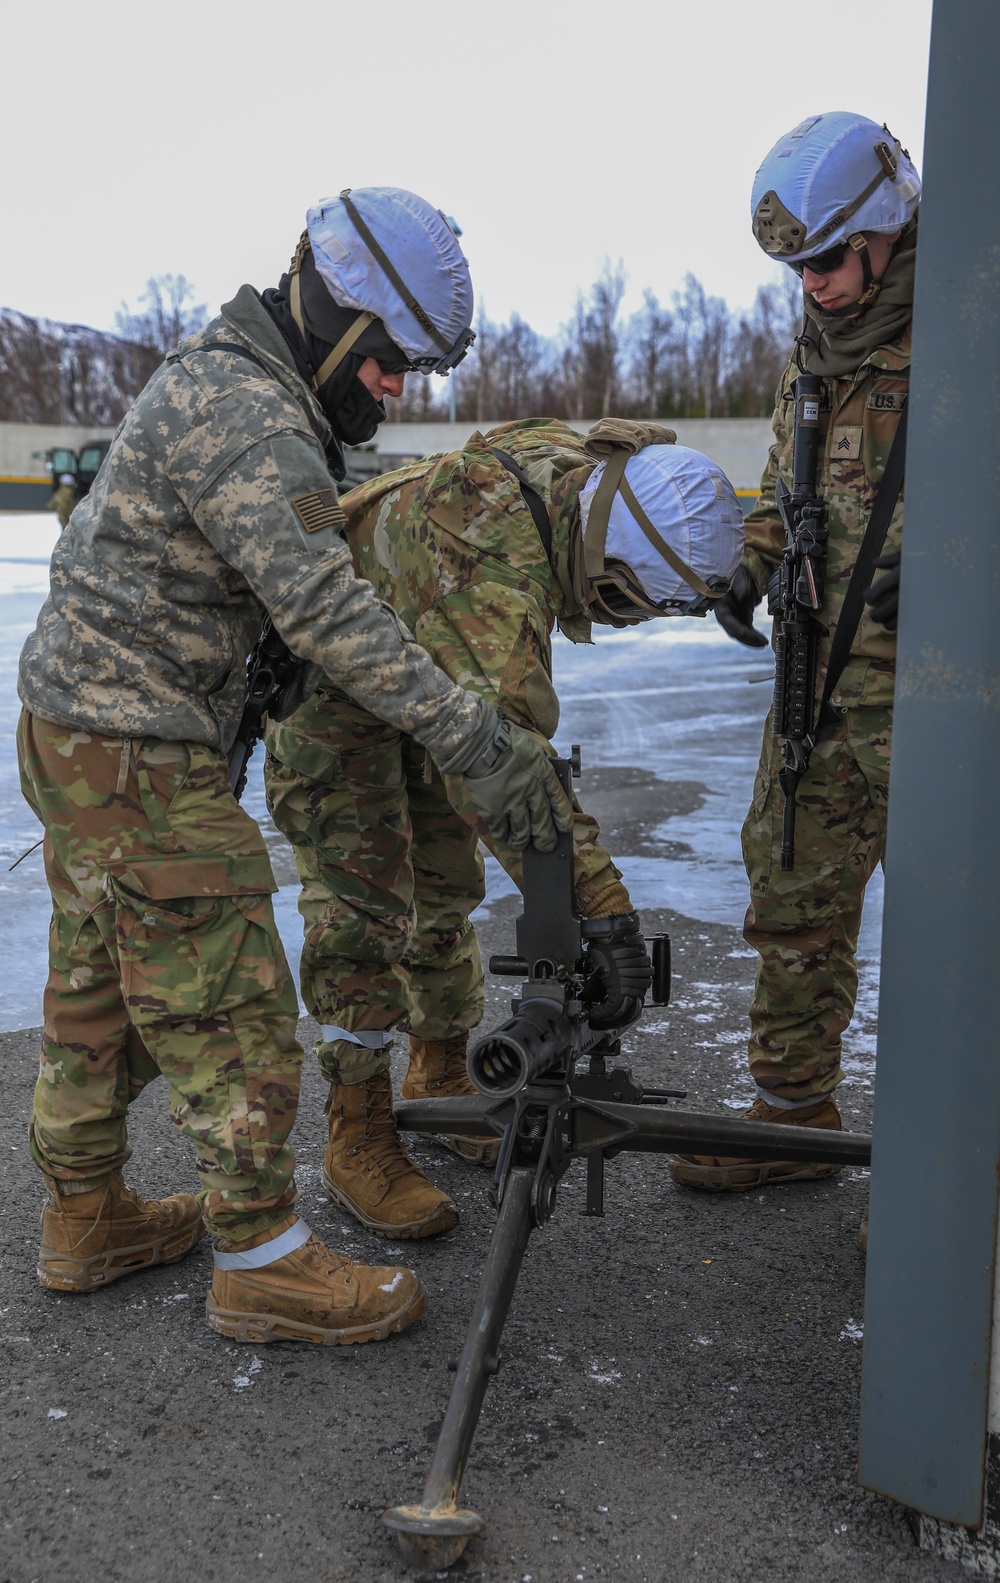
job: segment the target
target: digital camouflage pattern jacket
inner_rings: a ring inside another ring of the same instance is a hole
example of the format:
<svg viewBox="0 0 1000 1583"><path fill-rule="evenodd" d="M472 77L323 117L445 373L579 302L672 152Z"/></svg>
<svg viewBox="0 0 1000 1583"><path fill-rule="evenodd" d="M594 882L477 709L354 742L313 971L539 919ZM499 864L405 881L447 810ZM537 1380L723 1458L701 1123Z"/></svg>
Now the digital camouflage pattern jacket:
<svg viewBox="0 0 1000 1583"><path fill-rule="evenodd" d="M819 646L817 696L821 693L833 635L908 391L912 333L907 327L897 344L880 347L868 357L853 377L824 378L818 482L826 505L829 535L823 604L817 617L827 630ZM792 360L781 378L772 425L775 436L757 504L747 518L745 563L762 591L779 562L786 536L775 502L775 480L780 475L791 489L794 404L792 385L798 371ZM895 675L896 634L870 618L866 607L832 702L839 707L867 704L882 706L892 703ZM903 506L902 490L888 528L883 554L901 549Z"/></svg>
<svg viewBox="0 0 1000 1583"><path fill-rule="evenodd" d="M483 718L482 705L449 682L367 584L356 579L342 534L344 520L325 461L326 419L296 371L286 344L252 288L246 285L207 327L172 351L128 412L94 485L52 554L50 594L20 658L19 693L28 710L49 721L110 735L194 742L225 752L234 738L244 704L246 655L259 633L264 607L293 653L316 663L361 705L414 737L445 767Z"/></svg>

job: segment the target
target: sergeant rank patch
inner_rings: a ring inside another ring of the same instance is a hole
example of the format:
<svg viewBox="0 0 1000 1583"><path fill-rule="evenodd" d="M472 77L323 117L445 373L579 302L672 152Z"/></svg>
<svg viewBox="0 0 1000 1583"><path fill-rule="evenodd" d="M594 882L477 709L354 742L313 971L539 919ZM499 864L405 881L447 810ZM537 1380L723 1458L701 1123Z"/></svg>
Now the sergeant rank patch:
<svg viewBox="0 0 1000 1583"><path fill-rule="evenodd" d="M338 531L346 525L346 516L332 488L323 488L294 498L291 503L306 533L310 534L329 528Z"/></svg>

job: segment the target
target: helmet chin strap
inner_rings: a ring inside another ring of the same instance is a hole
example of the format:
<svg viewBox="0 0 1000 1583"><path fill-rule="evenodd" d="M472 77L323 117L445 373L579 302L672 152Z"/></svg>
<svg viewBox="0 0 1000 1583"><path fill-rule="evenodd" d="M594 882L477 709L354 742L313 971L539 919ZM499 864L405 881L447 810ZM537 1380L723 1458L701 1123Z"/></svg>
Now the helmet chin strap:
<svg viewBox="0 0 1000 1583"><path fill-rule="evenodd" d="M356 317L314 375L311 382L312 391L316 393L345 358L355 343L376 317L373 313L360 309ZM289 305L292 316L301 334L305 337L306 331L301 303L300 271L305 253L310 250L308 231L303 231L290 265L291 283Z"/></svg>
<svg viewBox="0 0 1000 1583"><path fill-rule="evenodd" d="M863 234L859 232L847 238L847 244L857 255L861 263L863 274L862 293L855 301L841 308L823 310L832 317L854 317L871 305L881 290L881 281L873 279L869 252L866 240Z"/></svg>

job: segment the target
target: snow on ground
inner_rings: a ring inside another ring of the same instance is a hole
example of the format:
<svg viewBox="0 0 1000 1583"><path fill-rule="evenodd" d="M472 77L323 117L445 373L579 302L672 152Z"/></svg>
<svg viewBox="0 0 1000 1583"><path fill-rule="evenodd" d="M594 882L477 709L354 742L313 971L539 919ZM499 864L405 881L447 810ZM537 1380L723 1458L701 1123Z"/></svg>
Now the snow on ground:
<svg viewBox="0 0 1000 1583"><path fill-rule="evenodd" d="M621 857L619 861L637 907L667 907L696 920L740 926L746 905L746 885L738 836L749 796L771 688L759 679L769 672L769 654L736 646L711 620L660 622L626 632L599 632L596 645L578 648L557 637L554 646L554 673L563 713L555 741L561 752L581 742L585 768L635 766L666 782L698 782L707 789L701 805L649 833L670 843L671 857ZM40 1023L49 905L39 850L10 872L7 867L39 837L39 826L20 795L13 739L19 706L16 694L17 658L48 589L48 559L58 534L56 517L44 513L0 514L0 847L0 1028L7 1031ZM864 967L851 1059L867 1069L873 1056L882 893L880 873L870 887L861 942ZM285 887L275 899L279 928L294 964L300 931L294 887ZM259 820L265 816L258 752L245 802ZM488 860L489 902L513 888L493 859Z"/></svg>

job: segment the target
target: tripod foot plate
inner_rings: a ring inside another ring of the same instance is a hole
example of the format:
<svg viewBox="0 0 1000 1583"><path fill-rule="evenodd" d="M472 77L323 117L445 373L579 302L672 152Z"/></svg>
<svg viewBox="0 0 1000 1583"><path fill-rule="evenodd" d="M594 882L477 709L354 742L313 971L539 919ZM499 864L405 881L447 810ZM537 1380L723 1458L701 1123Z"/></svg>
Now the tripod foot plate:
<svg viewBox="0 0 1000 1583"><path fill-rule="evenodd" d="M409 1561L421 1561L439 1569L446 1569L458 1560L470 1539L482 1529L485 1520L472 1510L454 1507L429 1509L418 1506L399 1506L383 1511L382 1522L395 1531L404 1557Z"/></svg>

